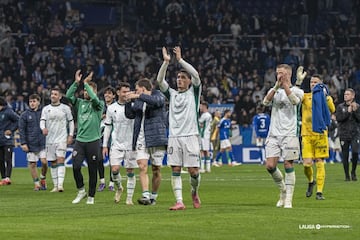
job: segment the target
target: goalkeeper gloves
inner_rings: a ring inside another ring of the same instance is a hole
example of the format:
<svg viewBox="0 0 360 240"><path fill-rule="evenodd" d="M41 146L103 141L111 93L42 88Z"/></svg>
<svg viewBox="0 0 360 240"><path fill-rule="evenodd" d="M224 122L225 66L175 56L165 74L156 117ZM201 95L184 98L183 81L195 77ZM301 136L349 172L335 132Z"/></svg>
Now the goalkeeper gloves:
<svg viewBox="0 0 360 240"><path fill-rule="evenodd" d="M297 69L296 76L296 86L301 86L301 85L307 74L306 70L305 72L303 66L299 66Z"/></svg>

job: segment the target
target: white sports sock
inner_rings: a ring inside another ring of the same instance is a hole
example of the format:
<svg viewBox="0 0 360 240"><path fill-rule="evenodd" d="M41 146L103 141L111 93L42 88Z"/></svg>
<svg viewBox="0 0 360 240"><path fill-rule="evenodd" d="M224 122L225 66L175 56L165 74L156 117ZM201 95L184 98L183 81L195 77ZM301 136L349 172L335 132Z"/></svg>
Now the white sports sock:
<svg viewBox="0 0 360 240"><path fill-rule="evenodd" d="M128 175L127 180L127 199L132 199L134 194L134 190L136 185L136 177L134 176L129 177Z"/></svg>
<svg viewBox="0 0 360 240"><path fill-rule="evenodd" d="M122 178L121 180L121 175L119 171L118 173L114 174L113 172L112 174L112 178L117 187L117 188L121 188L122 187L121 182Z"/></svg>
<svg viewBox="0 0 360 240"><path fill-rule="evenodd" d="M275 173L274 171L271 175L276 185L279 187L280 191L284 191L285 189L285 184L282 173L281 172L277 167L275 171Z"/></svg>
<svg viewBox="0 0 360 240"><path fill-rule="evenodd" d="M200 162L200 169L205 170L205 158L202 158Z"/></svg>
<svg viewBox="0 0 360 240"><path fill-rule="evenodd" d="M57 166L53 167L53 165L50 169L50 171L54 187L55 188L59 187L58 186L58 171Z"/></svg>
<svg viewBox="0 0 360 240"><path fill-rule="evenodd" d="M58 187L63 187L64 180L66 171L66 169L64 165L60 165L57 167L58 183Z"/></svg>
<svg viewBox="0 0 360 240"><path fill-rule="evenodd" d="M182 180L180 175L178 176L171 176L171 180L173 192L177 202L181 202L183 201L182 192Z"/></svg>
<svg viewBox="0 0 360 240"><path fill-rule="evenodd" d="M100 181L101 184L105 184L105 178L101 178Z"/></svg>
<svg viewBox="0 0 360 240"><path fill-rule="evenodd" d="M296 179L295 176L295 171L289 173L285 173L285 177L286 193L286 197L285 201L292 201L294 189Z"/></svg>
<svg viewBox="0 0 360 240"><path fill-rule="evenodd" d="M207 172L211 172L211 160L206 160L206 170Z"/></svg>
<svg viewBox="0 0 360 240"><path fill-rule="evenodd" d="M151 199L152 199L156 200L158 196L158 194L156 193L151 193L150 198Z"/></svg>

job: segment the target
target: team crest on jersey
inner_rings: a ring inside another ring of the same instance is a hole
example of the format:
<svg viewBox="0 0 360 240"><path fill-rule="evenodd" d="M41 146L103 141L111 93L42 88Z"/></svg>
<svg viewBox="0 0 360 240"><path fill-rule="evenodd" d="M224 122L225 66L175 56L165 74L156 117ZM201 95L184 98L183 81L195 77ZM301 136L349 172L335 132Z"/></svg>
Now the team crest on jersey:
<svg viewBox="0 0 360 240"><path fill-rule="evenodd" d="M29 120L33 119L32 118L31 114L30 116L29 114Z"/></svg>

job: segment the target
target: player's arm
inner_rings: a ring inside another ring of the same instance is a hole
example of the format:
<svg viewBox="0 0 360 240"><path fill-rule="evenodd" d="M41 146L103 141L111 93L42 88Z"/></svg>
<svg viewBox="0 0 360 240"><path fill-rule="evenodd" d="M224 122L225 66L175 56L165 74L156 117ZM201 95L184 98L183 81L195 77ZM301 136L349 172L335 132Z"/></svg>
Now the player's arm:
<svg viewBox="0 0 360 240"><path fill-rule="evenodd" d="M159 70L157 77L157 82L159 85L160 90L165 93L166 92L168 91L169 87L168 83L166 82L165 77L168 65L169 65L170 60L170 56L167 52L166 48L164 46L162 49L163 58L164 60Z"/></svg>
<svg viewBox="0 0 360 240"><path fill-rule="evenodd" d="M191 79L193 86L197 87L200 86L201 82L199 75L199 74L196 70L192 65L188 63L182 58L181 49L179 46L176 46L173 50L176 56L176 58L180 65L191 75Z"/></svg>
<svg viewBox="0 0 360 240"><path fill-rule="evenodd" d="M139 95L139 99L147 103L147 107L154 108L160 108L164 106L165 104L165 99L163 95L159 92L157 90L158 94L151 94L153 95L143 94L143 93Z"/></svg>
<svg viewBox="0 0 360 240"><path fill-rule="evenodd" d="M136 104L133 102L127 102L125 105L125 116L130 119L134 119L136 116L136 111L133 106L133 104ZM141 110L142 112L142 109Z"/></svg>
<svg viewBox="0 0 360 240"><path fill-rule="evenodd" d="M77 98L75 97L75 93L80 83L81 77L82 77L81 70L77 70L74 77L74 81L67 91L66 94L66 96L74 106L75 102L76 103Z"/></svg>
<svg viewBox="0 0 360 240"><path fill-rule="evenodd" d="M303 81L305 78L307 74L306 70L305 72L303 66L299 66L297 69L296 76L296 80L295 85L299 87L300 88L301 84L302 86Z"/></svg>
<svg viewBox="0 0 360 240"><path fill-rule="evenodd" d="M277 80L273 88L270 89L266 95L263 100L263 105L268 106L270 106L274 97L275 94L280 87L280 82L278 81Z"/></svg>
<svg viewBox="0 0 360 240"><path fill-rule="evenodd" d="M333 101L333 98L329 95L327 96L326 97L327 105L329 109L330 113L334 113L336 109L335 105Z"/></svg>
<svg viewBox="0 0 360 240"><path fill-rule="evenodd" d="M348 108L345 104L345 106L341 104L342 105L338 105L338 106L335 113L337 121L339 122L343 122L347 120L349 118L351 114L348 109ZM345 109L345 111L343 111L343 106Z"/></svg>
<svg viewBox="0 0 360 240"><path fill-rule="evenodd" d="M40 121L40 129L42 130L42 134L46 136L47 136L48 132L48 129L46 127L47 114L45 110L46 110L46 108L45 106L42 110Z"/></svg>
<svg viewBox="0 0 360 240"><path fill-rule="evenodd" d="M352 105L352 109L354 114L353 114L355 118L358 123L360 122L360 110L359 103L358 105L355 101L350 105Z"/></svg>
<svg viewBox="0 0 360 240"><path fill-rule="evenodd" d="M290 88L290 82L288 81L282 81L282 84L281 84L289 100L293 105L297 105L302 102L303 96L303 91L296 87ZM302 92L302 95L295 91L298 89Z"/></svg>
<svg viewBox="0 0 360 240"><path fill-rule="evenodd" d="M19 119L18 125L20 140L20 145L22 149L24 152L28 152L29 150L27 145L26 136L26 115L25 117L26 112L25 112L23 113L22 113Z"/></svg>
<svg viewBox="0 0 360 240"><path fill-rule="evenodd" d="M108 148L108 144L111 132L112 126L113 125L109 125L105 124L105 126L103 136L103 143L102 154L104 158L108 156L109 152Z"/></svg>
<svg viewBox="0 0 360 240"><path fill-rule="evenodd" d="M8 129L6 129L11 131L10 135L11 134L17 130L18 128L19 115L13 111L9 111L9 118L11 122L11 124L10 124Z"/></svg>

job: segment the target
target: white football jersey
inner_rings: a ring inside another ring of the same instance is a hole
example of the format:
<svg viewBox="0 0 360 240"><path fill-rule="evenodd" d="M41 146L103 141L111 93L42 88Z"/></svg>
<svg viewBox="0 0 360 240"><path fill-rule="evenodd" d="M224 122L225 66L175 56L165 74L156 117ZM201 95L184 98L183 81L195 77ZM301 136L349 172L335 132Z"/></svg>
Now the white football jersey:
<svg viewBox="0 0 360 240"><path fill-rule="evenodd" d="M273 98L272 103L271 118L269 132L268 136L299 136L298 119L298 105L293 105L286 94L283 88L278 89ZM300 104L304 95L304 91L296 87L290 87L291 91L300 99L299 105Z"/></svg>
<svg viewBox="0 0 360 240"><path fill-rule="evenodd" d="M182 136L199 135L198 122L199 101L199 97L196 96L193 85L187 91L183 92L179 92L171 88L168 89L170 97L169 100L169 137Z"/></svg>
<svg viewBox="0 0 360 240"><path fill-rule="evenodd" d="M122 150L132 150L132 140L133 136L134 120L130 119L125 116L125 104L120 104L117 102L112 103L107 109L105 121L104 120L105 125L112 125L111 142L111 147Z"/></svg>
<svg viewBox="0 0 360 240"><path fill-rule="evenodd" d="M52 105L50 104L44 107L42 111L40 125L48 129L48 134L46 137L46 145L50 144L67 142L67 138L69 134L68 125L69 127L69 122L73 121L73 117L69 106L61 103L60 105Z"/></svg>
<svg viewBox="0 0 360 240"><path fill-rule="evenodd" d="M201 132L201 137L205 139L210 139L211 131L212 115L208 112L204 112L206 113L202 113L199 119L199 123L202 124L202 128L200 134Z"/></svg>

